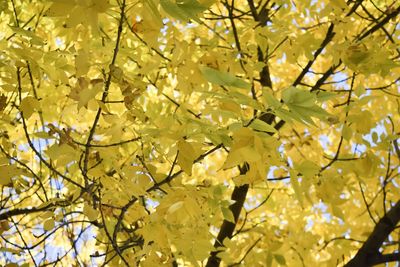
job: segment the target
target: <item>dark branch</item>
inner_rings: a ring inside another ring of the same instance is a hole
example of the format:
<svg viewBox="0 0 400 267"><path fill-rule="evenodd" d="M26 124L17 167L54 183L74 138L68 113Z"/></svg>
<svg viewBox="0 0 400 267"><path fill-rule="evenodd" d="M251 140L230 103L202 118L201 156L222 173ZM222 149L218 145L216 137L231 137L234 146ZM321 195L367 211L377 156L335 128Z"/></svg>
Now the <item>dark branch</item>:
<svg viewBox="0 0 400 267"><path fill-rule="evenodd" d="M392 261L397 255L397 261L399 258L399 254L390 257L381 254L379 250L383 243L388 237L391 232L395 229L397 225L400 220L400 201L398 201L379 221L368 238L363 245L358 251L354 258L347 263L344 267L365 267L372 266L376 264Z"/></svg>

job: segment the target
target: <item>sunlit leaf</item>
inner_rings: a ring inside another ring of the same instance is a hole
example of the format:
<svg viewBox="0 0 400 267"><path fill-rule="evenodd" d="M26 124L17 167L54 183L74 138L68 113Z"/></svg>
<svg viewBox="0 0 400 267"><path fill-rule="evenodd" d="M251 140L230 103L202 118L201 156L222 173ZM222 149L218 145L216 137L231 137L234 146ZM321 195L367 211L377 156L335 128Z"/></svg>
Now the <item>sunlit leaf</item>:
<svg viewBox="0 0 400 267"><path fill-rule="evenodd" d="M20 109L23 113L24 117L27 119L29 119L34 112L39 110L40 106L40 105L39 101L36 98L29 96L23 99L20 105Z"/></svg>
<svg viewBox="0 0 400 267"><path fill-rule="evenodd" d="M232 213L230 209L228 208L221 208L222 214L223 212L224 219L228 221L229 222L234 223L235 221Z"/></svg>

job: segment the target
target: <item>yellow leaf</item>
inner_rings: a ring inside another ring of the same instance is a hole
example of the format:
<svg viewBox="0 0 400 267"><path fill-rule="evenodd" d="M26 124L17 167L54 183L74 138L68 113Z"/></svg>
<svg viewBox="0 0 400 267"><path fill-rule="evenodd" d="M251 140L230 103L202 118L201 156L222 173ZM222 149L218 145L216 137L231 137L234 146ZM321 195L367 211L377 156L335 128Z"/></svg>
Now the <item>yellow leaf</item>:
<svg viewBox="0 0 400 267"><path fill-rule="evenodd" d="M231 150L228 155L222 167L224 169L228 169L236 166L243 162L243 157L239 150L234 151L236 150Z"/></svg>
<svg viewBox="0 0 400 267"><path fill-rule="evenodd" d="M80 92L80 98L78 104L78 110L79 110L83 107L88 107L88 104L90 100L94 100L97 93L98 93L96 90L87 88L87 89L84 90Z"/></svg>
<svg viewBox="0 0 400 267"><path fill-rule="evenodd" d="M2 165L4 166L0 166L0 185L7 186L13 185L11 179L16 176L24 173L22 170L13 165Z"/></svg>
<svg viewBox="0 0 400 267"><path fill-rule="evenodd" d="M344 125L342 131L342 135L345 140L349 141L351 138L353 134L353 133L350 127L346 125Z"/></svg>
<svg viewBox="0 0 400 267"><path fill-rule="evenodd" d="M46 220L43 224L43 229L46 231L50 231L55 227L55 223L54 219L51 218L51 219Z"/></svg>
<svg viewBox="0 0 400 267"><path fill-rule="evenodd" d="M107 9L111 7L109 0L91 0L91 8L93 8L96 12L103 13L107 11Z"/></svg>
<svg viewBox="0 0 400 267"><path fill-rule="evenodd" d="M39 110L40 106L40 104L38 100L33 97L29 96L23 99L20 105L20 109L23 114L23 117L24 115L25 119L29 119L34 112L35 111Z"/></svg>
<svg viewBox="0 0 400 267"><path fill-rule="evenodd" d="M238 151L241 155L242 156L242 160L248 162L256 162L262 159L261 158L260 154L255 150L256 149L252 146L246 146L244 147L239 149Z"/></svg>
<svg viewBox="0 0 400 267"><path fill-rule="evenodd" d="M59 160L65 162L63 163L68 163L76 159L78 151L72 147L66 144L60 144L62 145L55 144L51 146L46 150L46 154L53 160Z"/></svg>
<svg viewBox="0 0 400 267"><path fill-rule="evenodd" d="M230 111L235 113L239 115L241 114L241 108L239 104L235 102L230 100L226 100L222 99L221 102L220 107L221 109Z"/></svg>
<svg viewBox="0 0 400 267"><path fill-rule="evenodd" d="M75 56L75 60L76 76L78 77L86 75L89 70L90 66L88 54L84 51L80 51L76 57Z"/></svg>
<svg viewBox="0 0 400 267"><path fill-rule="evenodd" d="M303 206L303 195L301 190L300 187L298 180L298 175L297 171L293 170L291 170L289 171L291 184L294 190L295 194L297 198L300 203L301 206Z"/></svg>
<svg viewBox="0 0 400 267"><path fill-rule="evenodd" d="M337 206L332 204L331 206L332 210L332 214L337 217L344 221L346 220L346 216L343 213L341 209L342 208L340 208Z"/></svg>
<svg viewBox="0 0 400 267"><path fill-rule="evenodd" d="M54 2L47 10L45 14L46 16L50 17L54 17L65 16L66 14L66 10L70 10L71 9L75 6L75 2L73 1L65 1L63 2Z"/></svg>
<svg viewBox="0 0 400 267"><path fill-rule="evenodd" d="M54 213L50 211L47 211L43 213L39 216L43 219L47 219L53 216L54 214Z"/></svg>
<svg viewBox="0 0 400 267"><path fill-rule="evenodd" d="M300 173L307 179L307 178L311 178L319 172L320 168L319 166L318 166L314 163L308 160L304 160L306 161L301 162L301 164L297 166L296 165L296 170Z"/></svg>
<svg viewBox="0 0 400 267"><path fill-rule="evenodd" d="M183 207L184 202L183 201L179 201L173 204L168 208L167 213L170 214L174 213Z"/></svg>
<svg viewBox="0 0 400 267"><path fill-rule="evenodd" d="M87 204L85 204L83 209L83 213L86 217L87 216L90 221L94 221L98 218L99 212L91 206Z"/></svg>
<svg viewBox="0 0 400 267"><path fill-rule="evenodd" d="M146 8L144 11L144 16L142 17L146 18L147 13L150 13L151 19L148 19L158 26L160 26L160 28L163 24L162 21L162 17L157 8L157 6L154 2L153 0L144 0L144 5Z"/></svg>
<svg viewBox="0 0 400 267"><path fill-rule="evenodd" d="M1 221L0 222L0 234L10 229L10 226L8 222L9 221L3 220Z"/></svg>
<svg viewBox="0 0 400 267"><path fill-rule="evenodd" d="M195 155L197 154L194 148L189 142L182 140L178 142L178 152L179 150L177 162L180 167L181 167L183 171L190 175L192 174L192 167L193 163L197 156Z"/></svg>
<svg viewBox="0 0 400 267"><path fill-rule="evenodd" d="M348 10L348 6L344 0L330 0L330 2L335 8L339 8L342 11L346 10L347 8Z"/></svg>

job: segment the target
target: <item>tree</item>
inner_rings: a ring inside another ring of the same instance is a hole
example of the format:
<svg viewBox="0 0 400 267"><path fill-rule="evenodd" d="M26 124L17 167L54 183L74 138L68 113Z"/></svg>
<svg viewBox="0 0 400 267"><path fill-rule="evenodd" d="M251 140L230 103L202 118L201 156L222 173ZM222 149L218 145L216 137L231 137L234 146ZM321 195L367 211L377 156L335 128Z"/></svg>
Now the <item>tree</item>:
<svg viewBox="0 0 400 267"><path fill-rule="evenodd" d="M291 1L287 0L224 0L220 1L198 0L84 0L10 0L0 2L0 138L0 209L1 265L16 266L368 266L399 261L400 215L400 149L397 142L400 132L399 2L374 0Z"/></svg>

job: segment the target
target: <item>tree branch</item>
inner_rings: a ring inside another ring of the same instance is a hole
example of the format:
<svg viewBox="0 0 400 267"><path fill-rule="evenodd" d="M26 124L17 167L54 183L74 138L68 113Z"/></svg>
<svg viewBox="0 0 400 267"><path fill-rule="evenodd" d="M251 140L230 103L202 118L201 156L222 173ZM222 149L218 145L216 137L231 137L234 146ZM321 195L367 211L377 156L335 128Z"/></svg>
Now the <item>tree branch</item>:
<svg viewBox="0 0 400 267"><path fill-rule="evenodd" d="M376 24L366 32L362 35L357 38L358 42L362 40L373 33L381 28L393 18L395 18L400 12L400 6L392 12L383 19L378 23Z"/></svg>
<svg viewBox="0 0 400 267"><path fill-rule="evenodd" d="M335 34L333 30L334 29L334 25L335 24L331 23L326 34L325 38L318 49L314 52L313 59L309 61L305 67L303 68L302 72L301 72L293 83L293 86L295 86L299 84L310 69L312 65L313 65L317 58L332 39L333 38Z"/></svg>
<svg viewBox="0 0 400 267"><path fill-rule="evenodd" d="M399 254L388 256L382 255L379 250L385 240L394 229L400 220L400 200L379 220L374 229L366 241L356 254L344 267L365 267L372 266L376 264L393 261L393 258L399 260Z"/></svg>
<svg viewBox="0 0 400 267"><path fill-rule="evenodd" d="M89 135L86 144L86 148L84 154L82 173L85 179L85 188L89 186L89 183L87 175L90 149L94 134L102 111L102 107L99 107L96 114L93 124L89 132ZM123 0L121 4L120 18L118 26L117 35L113 54L110 66L114 66L119 51L119 47L122 33L125 11L126 4L125 0ZM107 79L105 83L104 89L101 100L103 103L107 99L108 93L111 83L112 74L110 69Z"/></svg>
<svg viewBox="0 0 400 267"><path fill-rule="evenodd" d="M218 252L218 248L223 247L223 242L225 238L231 238L233 234L234 229L236 225L243 205L249 188L249 184L245 184L241 186L235 186L231 198L235 203L230 206L229 208L232 213L234 218L234 222L232 222L225 220L223 222L216 240L215 239L214 247L216 251L211 252L207 262L206 267L218 267L221 261L221 259L217 256ZM249 168L248 164L246 162L243 167L240 168L240 175L246 174Z"/></svg>

